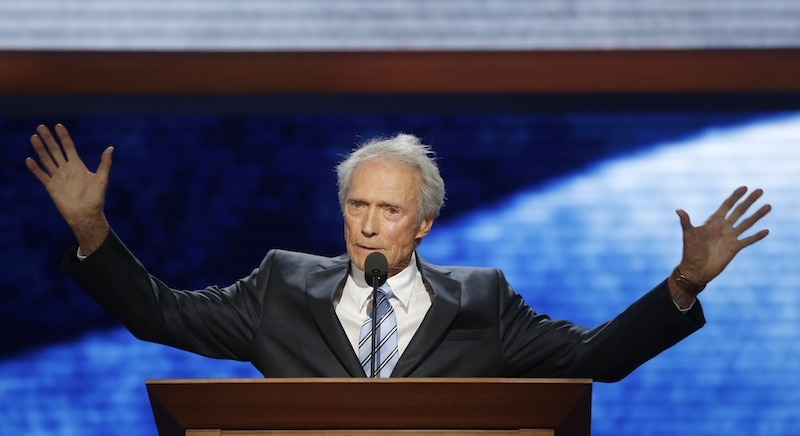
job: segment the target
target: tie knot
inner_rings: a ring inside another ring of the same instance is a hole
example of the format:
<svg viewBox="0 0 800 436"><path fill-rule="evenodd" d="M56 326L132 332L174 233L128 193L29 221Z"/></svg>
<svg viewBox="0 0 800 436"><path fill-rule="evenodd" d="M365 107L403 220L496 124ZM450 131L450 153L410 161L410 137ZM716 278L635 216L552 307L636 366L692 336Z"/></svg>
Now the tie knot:
<svg viewBox="0 0 800 436"><path fill-rule="evenodd" d="M392 290L388 283L386 283L379 287L378 292L383 293L386 297L387 298L391 298L392 294Z"/></svg>

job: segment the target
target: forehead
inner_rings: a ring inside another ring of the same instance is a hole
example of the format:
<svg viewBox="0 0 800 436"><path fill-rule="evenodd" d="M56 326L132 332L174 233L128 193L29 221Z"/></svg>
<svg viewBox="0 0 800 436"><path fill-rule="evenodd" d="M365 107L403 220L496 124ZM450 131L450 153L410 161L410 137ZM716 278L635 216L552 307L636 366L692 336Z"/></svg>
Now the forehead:
<svg viewBox="0 0 800 436"><path fill-rule="evenodd" d="M390 203L397 203L417 200L420 188L420 175L417 169L409 165L395 161L389 160L374 159L362 163L354 170L348 191L348 197L364 200L379 201Z"/></svg>

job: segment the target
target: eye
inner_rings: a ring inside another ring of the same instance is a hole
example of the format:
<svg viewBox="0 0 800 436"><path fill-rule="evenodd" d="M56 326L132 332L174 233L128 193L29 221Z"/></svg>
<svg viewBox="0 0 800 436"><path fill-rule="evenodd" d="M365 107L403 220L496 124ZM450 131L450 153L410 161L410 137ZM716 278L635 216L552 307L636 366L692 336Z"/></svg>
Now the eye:
<svg viewBox="0 0 800 436"><path fill-rule="evenodd" d="M350 203L351 206L355 208L360 208L364 205L363 204L361 201L357 200L352 200Z"/></svg>
<svg viewBox="0 0 800 436"><path fill-rule="evenodd" d="M399 212L399 210L395 207L391 207L391 206L387 208L388 213L391 214L398 214Z"/></svg>

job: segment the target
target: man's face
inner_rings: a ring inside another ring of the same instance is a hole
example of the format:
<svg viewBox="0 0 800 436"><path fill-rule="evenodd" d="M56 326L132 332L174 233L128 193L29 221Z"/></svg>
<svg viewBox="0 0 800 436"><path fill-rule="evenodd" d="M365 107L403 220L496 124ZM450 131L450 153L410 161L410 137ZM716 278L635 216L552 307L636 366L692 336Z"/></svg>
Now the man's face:
<svg viewBox="0 0 800 436"><path fill-rule="evenodd" d="M364 269L364 261L371 252L378 251L385 255L389 265L389 276L396 274L408 265L416 246L416 240L428 234L432 224L432 219L426 218L417 223L420 188L420 176L414 168L397 162L374 159L361 164L355 169L345 198L344 211L346 248L350 259L359 268Z"/></svg>

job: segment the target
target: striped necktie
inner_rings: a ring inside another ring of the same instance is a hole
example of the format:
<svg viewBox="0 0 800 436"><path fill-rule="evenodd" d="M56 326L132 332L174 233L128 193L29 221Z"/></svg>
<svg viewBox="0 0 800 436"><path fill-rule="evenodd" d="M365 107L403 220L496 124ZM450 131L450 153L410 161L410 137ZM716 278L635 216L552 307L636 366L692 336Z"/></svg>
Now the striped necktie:
<svg viewBox="0 0 800 436"><path fill-rule="evenodd" d="M399 352L397 342L397 325L395 313L389 301L392 291L388 284L384 284L377 290L377 297L378 301L376 319L376 354L375 377L385 378L390 376L399 358ZM372 327L372 311L370 306L366 319L362 325L359 343L359 356L362 367L369 378L371 371Z"/></svg>

